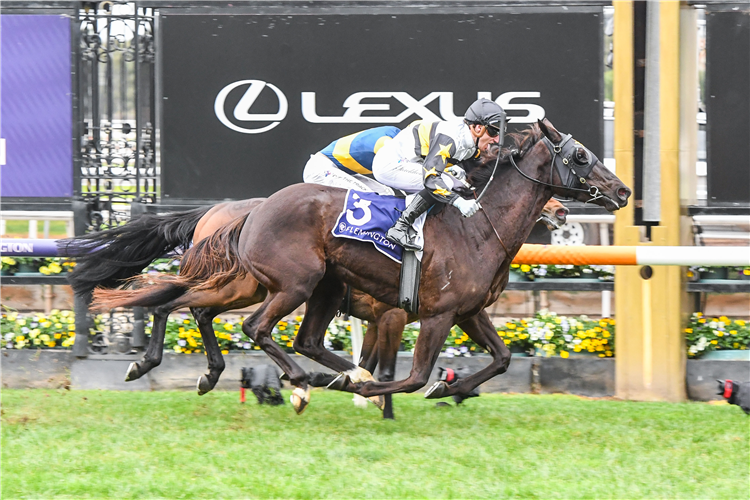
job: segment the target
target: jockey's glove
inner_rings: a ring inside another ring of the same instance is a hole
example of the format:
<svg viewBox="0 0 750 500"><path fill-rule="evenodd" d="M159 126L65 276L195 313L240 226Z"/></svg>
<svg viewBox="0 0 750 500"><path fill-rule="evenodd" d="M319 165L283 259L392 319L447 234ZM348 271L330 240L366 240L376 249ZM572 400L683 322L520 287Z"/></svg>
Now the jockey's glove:
<svg viewBox="0 0 750 500"><path fill-rule="evenodd" d="M470 217L476 213L482 206L475 200L467 200L460 197L457 197L452 203L453 206L459 209L459 210L464 217Z"/></svg>
<svg viewBox="0 0 750 500"><path fill-rule="evenodd" d="M451 166L447 168L446 167L445 172L449 173L452 176L460 180L465 180L467 176L466 172L465 171L462 167L458 166Z"/></svg>

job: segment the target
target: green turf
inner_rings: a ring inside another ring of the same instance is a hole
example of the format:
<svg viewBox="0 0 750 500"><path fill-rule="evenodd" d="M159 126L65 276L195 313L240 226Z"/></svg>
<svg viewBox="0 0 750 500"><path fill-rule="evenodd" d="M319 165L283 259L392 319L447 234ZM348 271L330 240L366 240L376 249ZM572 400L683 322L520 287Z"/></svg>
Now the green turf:
<svg viewBox="0 0 750 500"><path fill-rule="evenodd" d="M749 460L748 419L738 407L730 405L643 403L583 399L571 396L483 395L457 407L439 407L417 395L396 395L396 421L382 421L376 408L355 409L348 394L314 391L311 405L303 415L297 417L289 404L279 407L258 406L253 400L239 405L237 392L215 392L201 397L187 392L142 392L6 390L2 391L2 499L13 498L475 498L748 498Z"/></svg>
<svg viewBox="0 0 750 500"><path fill-rule="evenodd" d="M28 238L28 220L6 220L6 236ZM66 237L66 223L63 221L50 221L49 236L52 237ZM44 221L39 220L37 226L38 237L43 237Z"/></svg>

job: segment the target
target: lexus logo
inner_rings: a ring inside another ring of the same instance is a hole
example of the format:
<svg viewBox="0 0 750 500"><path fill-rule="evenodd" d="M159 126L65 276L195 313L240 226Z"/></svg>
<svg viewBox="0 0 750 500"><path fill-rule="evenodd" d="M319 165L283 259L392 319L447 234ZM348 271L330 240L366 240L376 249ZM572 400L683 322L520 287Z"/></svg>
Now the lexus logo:
<svg viewBox="0 0 750 500"><path fill-rule="evenodd" d="M450 120L458 117L454 114L453 91L434 91L419 99L405 92L360 92L352 94L344 100L343 107L347 110L340 116L320 116L316 109L316 92L301 92L301 113L304 120L310 123L385 124L400 124L414 115L423 120ZM230 129L245 134L258 134L274 129L288 114L288 101L283 92L273 84L258 80L242 80L226 85L215 98L214 111L220 122ZM494 100L507 111L520 112L525 114L509 116L508 123L533 123L544 118L546 112L542 106L526 102L513 102L517 99L537 99L541 97L541 92L505 92ZM278 112L274 114L260 113L249 113L261 92L267 87L275 93L278 101ZM246 85L248 86L233 111L234 122L228 119L226 113L226 98L233 90ZM437 100L439 114L434 113L427 106ZM477 93L477 98L492 98L490 92L482 91ZM256 128L249 128L252 122L271 122L266 125ZM367 111L391 112L391 114L371 115ZM400 103L399 109L390 109L394 100ZM244 122L245 127L238 126L235 122Z"/></svg>
<svg viewBox="0 0 750 500"><path fill-rule="evenodd" d="M215 100L214 109L216 115L220 122L232 130L247 134L256 134L265 132L274 128L286 117L288 110L288 101L282 91L273 84L258 80L243 80L229 84L220 91ZM272 122L268 125L258 128L245 128L237 126L228 119L225 112L225 102L229 93L237 87L250 84L235 107L232 115L239 122ZM278 113L273 114L250 114L250 109L266 86L275 92L279 103Z"/></svg>

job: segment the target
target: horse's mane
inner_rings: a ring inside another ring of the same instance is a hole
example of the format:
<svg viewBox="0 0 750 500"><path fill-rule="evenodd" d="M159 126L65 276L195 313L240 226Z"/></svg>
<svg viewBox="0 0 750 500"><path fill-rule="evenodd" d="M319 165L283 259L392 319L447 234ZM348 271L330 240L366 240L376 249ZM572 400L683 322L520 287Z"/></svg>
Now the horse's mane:
<svg viewBox="0 0 750 500"><path fill-rule="evenodd" d="M512 141L511 147L501 148L496 145L491 146L487 151L483 152L476 162L476 166L469 171L467 181L478 190L484 187L492 174L499 153L500 156L499 165L505 165L510 164L510 157L514 154L522 158L542 137L542 132L538 125L534 123L524 130L520 132L511 133L506 136Z"/></svg>

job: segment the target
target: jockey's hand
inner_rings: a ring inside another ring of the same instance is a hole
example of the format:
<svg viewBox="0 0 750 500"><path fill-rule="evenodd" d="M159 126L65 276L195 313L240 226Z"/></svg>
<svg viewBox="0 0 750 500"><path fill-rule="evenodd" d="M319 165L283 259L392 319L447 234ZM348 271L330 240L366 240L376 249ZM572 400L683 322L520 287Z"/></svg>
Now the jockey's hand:
<svg viewBox="0 0 750 500"><path fill-rule="evenodd" d="M467 200L460 197L457 197L452 203L453 206L459 209L459 210L464 217L470 217L476 213L481 207L481 206L477 201L473 200Z"/></svg>
<svg viewBox="0 0 750 500"><path fill-rule="evenodd" d="M467 176L466 172L462 167L453 165L455 166L446 167L445 171L452 176L460 180L465 180Z"/></svg>

